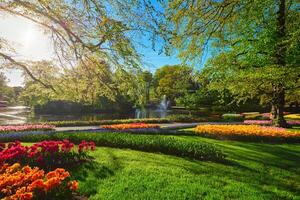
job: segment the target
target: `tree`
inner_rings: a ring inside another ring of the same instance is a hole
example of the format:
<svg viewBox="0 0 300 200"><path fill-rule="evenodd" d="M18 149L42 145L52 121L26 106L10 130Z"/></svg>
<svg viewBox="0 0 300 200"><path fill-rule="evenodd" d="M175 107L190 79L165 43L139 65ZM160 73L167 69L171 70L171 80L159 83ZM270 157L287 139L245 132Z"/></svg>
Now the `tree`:
<svg viewBox="0 0 300 200"><path fill-rule="evenodd" d="M131 70L127 71L123 70L120 69L115 72L113 78L115 87L119 94L124 97L135 106L138 107L143 107L148 105L150 101L150 88L152 84L152 75L151 73L147 71L137 70Z"/></svg>
<svg viewBox="0 0 300 200"><path fill-rule="evenodd" d="M0 100L5 100L6 98L7 88L7 84L5 75L1 72L0 75Z"/></svg>
<svg viewBox="0 0 300 200"><path fill-rule="evenodd" d="M183 95L189 90L193 88L193 79L192 68L186 66L182 66L178 65L170 66L167 65L160 68L156 70L154 77L154 86L156 94L159 98L162 98L162 96L166 95L167 99L174 103L176 98Z"/></svg>
<svg viewBox="0 0 300 200"><path fill-rule="evenodd" d="M299 21L300 17L299 6L296 1L290 0L278 0L274 2L270 0L260 1L245 0L241 1L230 0L226 1L216 1L212 0L204 1L188 1L181 0L169 2L166 15L170 23L167 28L169 31L170 45L174 46L180 52L178 56L185 60L195 61L202 56L208 46L213 53L212 59L203 71L203 78L210 83L212 88L222 90L226 87L234 96L236 101L242 101L259 96L269 98L273 113L273 124L277 126L287 126L283 117L283 113L285 102L285 94L288 92L298 90L300 86L299 80L300 78L300 47L299 43L300 35L300 25Z"/></svg>
<svg viewBox="0 0 300 200"><path fill-rule="evenodd" d="M112 10L112 7L104 1L87 1L81 0L69 1L55 0L51 1L27 0L5 0L0 2L0 12L16 16L22 17L36 24L42 28L44 32L50 36L53 42L56 55L56 62L60 63L58 67L72 69L74 66L83 64L85 60L96 57L100 58L110 65L116 68L135 68L140 66L139 55L136 53L135 48L129 36L129 32L134 30L127 21L121 21L118 17L118 10ZM57 92L57 85L53 85L44 82L34 75L30 68L30 63L17 59L15 51L10 41L6 41L4 38L0 38L0 61L4 66L9 67L20 68L35 82L46 88ZM86 72L91 69L86 67ZM108 3L112 3L110 0Z"/></svg>
<svg viewBox="0 0 300 200"><path fill-rule="evenodd" d="M30 79L25 72L25 81L26 83L25 90L22 94L23 101L30 105L44 104L51 100L64 100L97 106L100 97L106 97L113 100L115 97L114 91L112 87L112 74L110 66L102 60L94 57L90 57L82 61L83 62L72 69L66 69L62 70L51 62L45 61L41 61L31 62L28 66L32 74L44 83L55 86L56 91L46 88ZM35 93L39 90L39 94Z"/></svg>

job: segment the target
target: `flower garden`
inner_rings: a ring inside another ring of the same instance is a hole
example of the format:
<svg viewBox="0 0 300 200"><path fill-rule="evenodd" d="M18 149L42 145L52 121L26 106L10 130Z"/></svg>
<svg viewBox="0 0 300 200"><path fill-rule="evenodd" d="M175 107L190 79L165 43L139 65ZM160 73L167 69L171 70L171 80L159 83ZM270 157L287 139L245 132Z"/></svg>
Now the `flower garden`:
<svg viewBox="0 0 300 200"><path fill-rule="evenodd" d="M65 169L83 162L89 162L88 158L87 151L91 150L95 150L95 143L83 141L78 145L77 151L74 147L74 144L67 140L61 141L44 141L36 143L31 146L24 146L18 141L10 143L0 143L0 161L1 165L0 170L0 197L6 199L18 200L43 199L72 199L72 195L78 188L78 182L71 179L71 174Z"/></svg>
<svg viewBox="0 0 300 200"><path fill-rule="evenodd" d="M267 139L270 140L278 140L289 141L293 140L296 141L300 141L300 133L298 132L293 132L288 130L284 128L273 127L254 125L200 125L195 128L195 132L198 134L205 136L210 136L223 139L232 139L257 140Z"/></svg>
<svg viewBox="0 0 300 200"><path fill-rule="evenodd" d="M292 168L297 165L296 161L300 156L300 132L288 129L271 127L269 120L261 120L248 119L243 115L230 114L222 117L234 122L237 117L240 124L202 124L193 129L183 129L170 131L163 129L152 119L146 122L138 121L101 125L97 124L100 131L55 132L53 124L0 127L4 134L10 133L11 137L1 138L0 149L0 197L4 199L136 199L183 199L187 195L192 199L196 199L206 192L218 197L233 193L238 198L247 198L251 193L255 199L286 199L290 196L295 197L299 175L290 172L281 162L287 163ZM274 180L266 177L274 177L289 180L291 189L287 189L275 184ZM270 166L275 175L271 176L269 171L266 175L261 174L261 161ZM241 194L236 190L230 188L244 188L245 193ZM286 153L297 148L297 154ZM27 131L33 131L32 134L21 134ZM292 122L297 125L298 120L288 120ZM223 186L222 181L226 182L229 187ZM271 186L260 187L264 183ZM254 184L256 193L252 194ZM39 130L42 134L33 134ZM210 190L216 186L219 190ZM260 177L266 176L264 182ZM54 133L46 134L50 130ZM135 130L149 130L139 132ZM272 194L265 193L272 190ZM250 181L248 177L254 177Z"/></svg>
<svg viewBox="0 0 300 200"><path fill-rule="evenodd" d="M49 131L54 130L55 126L46 124L30 124L28 125L23 125L5 126L0 126L0 133L20 132L33 131Z"/></svg>

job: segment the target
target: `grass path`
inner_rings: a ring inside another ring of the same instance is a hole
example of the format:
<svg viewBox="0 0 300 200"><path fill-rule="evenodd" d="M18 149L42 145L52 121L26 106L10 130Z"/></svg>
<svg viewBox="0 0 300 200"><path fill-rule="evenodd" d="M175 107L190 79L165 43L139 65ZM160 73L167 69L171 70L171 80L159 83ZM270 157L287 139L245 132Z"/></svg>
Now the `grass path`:
<svg viewBox="0 0 300 200"><path fill-rule="evenodd" d="M274 200L277 199L300 199L300 145L295 144L283 145L275 145L271 144L222 141L192 136L175 136L180 139L185 140L203 141L214 144L222 148L227 155L231 163L226 165L212 162L204 162L160 154L151 153L122 149L99 147L92 154L96 158L94 164L86 164L72 171L72 175L80 181L80 192L87 195L92 199L152 199L244 199L251 199L255 200L266 199Z"/></svg>

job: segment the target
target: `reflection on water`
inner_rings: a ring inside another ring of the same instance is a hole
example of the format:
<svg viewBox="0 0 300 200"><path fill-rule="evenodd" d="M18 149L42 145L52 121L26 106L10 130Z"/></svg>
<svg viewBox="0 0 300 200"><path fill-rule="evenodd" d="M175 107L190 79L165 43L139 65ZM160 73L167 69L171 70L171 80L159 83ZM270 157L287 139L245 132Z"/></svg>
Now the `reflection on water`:
<svg viewBox="0 0 300 200"><path fill-rule="evenodd" d="M163 118L172 113L171 112L170 110L156 109L147 109L143 108L141 109L136 109L135 112L135 118Z"/></svg>
<svg viewBox="0 0 300 200"><path fill-rule="evenodd" d="M28 114L30 113L30 109L28 107L22 106L16 106L12 107L0 107L0 124L13 124L26 123Z"/></svg>
<svg viewBox="0 0 300 200"><path fill-rule="evenodd" d="M54 121L67 120L94 120L109 119L113 119L130 118L134 117L134 113L132 114L121 115L117 113L115 114L104 113L94 114L80 114L68 115L70 114L64 115L44 115L34 114L29 107L21 106L15 106L11 107L0 107L0 125L9 124L20 124L36 122Z"/></svg>
<svg viewBox="0 0 300 200"><path fill-rule="evenodd" d="M9 124L20 124L38 122L52 121L73 120L85 120L89 121L93 120L114 119L138 118L159 118L166 117L170 112L170 111L158 109L136 109L135 113L120 114L118 113L106 113L90 114L58 115L42 115L34 114L29 107L21 106L15 106L13 107L0 107L0 125Z"/></svg>
<svg viewBox="0 0 300 200"><path fill-rule="evenodd" d="M76 114L72 115L68 114L64 115L42 115L34 114L29 107L23 106L14 106L10 107L0 107L0 125L11 124L20 124L38 122L52 121L75 120L81 120L90 121L94 120L113 119L117 119L140 118L160 118L165 117L172 112L168 110L156 109L136 109L135 113L120 114L116 113L110 113L88 114Z"/></svg>

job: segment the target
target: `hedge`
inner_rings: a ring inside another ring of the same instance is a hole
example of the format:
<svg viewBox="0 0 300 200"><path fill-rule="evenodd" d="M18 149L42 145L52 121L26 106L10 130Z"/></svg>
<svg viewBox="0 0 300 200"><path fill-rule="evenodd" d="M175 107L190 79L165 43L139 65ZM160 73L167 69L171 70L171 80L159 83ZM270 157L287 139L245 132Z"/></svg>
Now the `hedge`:
<svg viewBox="0 0 300 200"><path fill-rule="evenodd" d="M13 141L16 139L23 142L36 142L44 140L60 140L67 139L75 143L79 143L83 140L94 141L97 146L102 146L120 148L126 148L143 151L150 152L158 152L170 155L173 155L182 157L186 157L199 160L205 160L218 161L220 162L225 161L225 157L224 153L213 145L204 143L203 142L187 141L171 137L156 135L138 135L127 133L113 133L109 132L103 133L98 133L80 132L78 133L63 133L32 135L23 136L21 135L17 138L12 138L0 139L1 142L6 142Z"/></svg>

